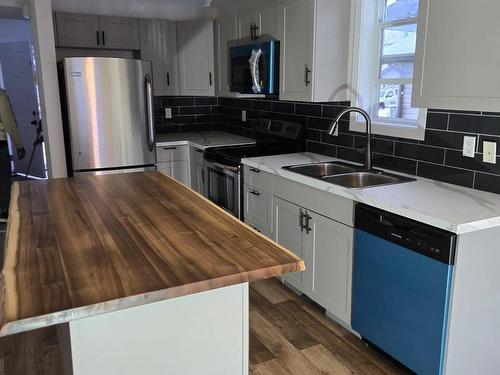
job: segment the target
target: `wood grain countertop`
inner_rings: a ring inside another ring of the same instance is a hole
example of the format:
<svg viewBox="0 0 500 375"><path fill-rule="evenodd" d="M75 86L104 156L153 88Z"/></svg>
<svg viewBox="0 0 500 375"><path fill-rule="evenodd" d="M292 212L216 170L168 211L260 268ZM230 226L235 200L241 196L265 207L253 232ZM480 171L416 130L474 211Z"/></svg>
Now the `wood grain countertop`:
<svg viewBox="0 0 500 375"><path fill-rule="evenodd" d="M13 187L1 283L0 306L0 336L26 331L105 313L222 287L271 277L286 273L304 270L304 263L292 253L253 230L200 195L172 179L157 172L144 172L98 176L87 176L15 183Z"/></svg>

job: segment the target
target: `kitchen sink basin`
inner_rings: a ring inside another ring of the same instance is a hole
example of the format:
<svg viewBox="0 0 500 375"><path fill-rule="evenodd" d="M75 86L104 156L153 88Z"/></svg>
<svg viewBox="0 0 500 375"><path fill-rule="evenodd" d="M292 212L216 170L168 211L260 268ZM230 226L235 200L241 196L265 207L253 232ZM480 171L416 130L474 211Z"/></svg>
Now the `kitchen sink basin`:
<svg viewBox="0 0 500 375"><path fill-rule="evenodd" d="M362 167L355 165L347 163L339 162L322 162L318 163L288 166L282 168L297 173L311 177L318 178L354 172L362 169Z"/></svg>
<svg viewBox="0 0 500 375"><path fill-rule="evenodd" d="M383 172L378 170L364 170L362 166L343 162L325 162L286 166L282 168L300 174L334 184L350 188L363 188L375 186L394 184L414 181L414 179L406 177Z"/></svg>
<svg viewBox="0 0 500 375"><path fill-rule="evenodd" d="M323 180L334 184L350 188L360 188L392 184L414 181L414 179L390 174L384 172L372 170L373 171L361 171L339 175L333 176L326 176Z"/></svg>

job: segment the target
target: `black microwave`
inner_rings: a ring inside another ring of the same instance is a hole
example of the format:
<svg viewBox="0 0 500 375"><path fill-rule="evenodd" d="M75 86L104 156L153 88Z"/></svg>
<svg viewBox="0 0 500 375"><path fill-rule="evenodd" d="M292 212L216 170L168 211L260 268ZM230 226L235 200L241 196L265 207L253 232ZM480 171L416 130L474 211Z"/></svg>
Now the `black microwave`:
<svg viewBox="0 0 500 375"><path fill-rule="evenodd" d="M229 48L230 73L230 91L235 92L249 94L277 94L279 77L278 75L279 65L279 41L268 41L239 46L234 46Z"/></svg>

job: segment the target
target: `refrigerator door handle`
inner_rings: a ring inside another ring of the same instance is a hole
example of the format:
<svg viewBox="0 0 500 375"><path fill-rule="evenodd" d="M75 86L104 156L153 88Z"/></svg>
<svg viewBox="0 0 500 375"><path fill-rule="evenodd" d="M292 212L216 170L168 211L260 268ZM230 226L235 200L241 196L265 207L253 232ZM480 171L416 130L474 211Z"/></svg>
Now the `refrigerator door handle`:
<svg viewBox="0 0 500 375"><path fill-rule="evenodd" d="M152 151L154 150L155 142L154 119L153 118L153 108L152 87L152 83L149 74L146 74L145 78L146 98L147 125L148 129L148 142L149 150Z"/></svg>

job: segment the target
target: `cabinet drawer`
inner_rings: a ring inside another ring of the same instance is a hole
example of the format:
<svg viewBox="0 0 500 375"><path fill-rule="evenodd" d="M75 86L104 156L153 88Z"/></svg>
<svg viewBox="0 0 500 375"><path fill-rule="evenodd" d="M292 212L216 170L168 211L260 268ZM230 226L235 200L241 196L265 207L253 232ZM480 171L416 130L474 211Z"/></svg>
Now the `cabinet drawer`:
<svg viewBox="0 0 500 375"><path fill-rule="evenodd" d="M181 146L165 146L156 148L157 158L157 162L162 162L183 161L188 161L188 145L183 145Z"/></svg>
<svg viewBox="0 0 500 375"><path fill-rule="evenodd" d="M243 175L244 183L248 185L263 191L268 192L272 192L273 176L269 173L261 171L260 169L247 166L244 166Z"/></svg>
<svg viewBox="0 0 500 375"><path fill-rule="evenodd" d="M192 160L193 160L195 164L202 165L203 165L204 161L204 150L194 147L192 147Z"/></svg>
<svg viewBox="0 0 500 375"><path fill-rule="evenodd" d="M244 184L244 210L245 222L263 233L272 233L272 195L266 191Z"/></svg>

